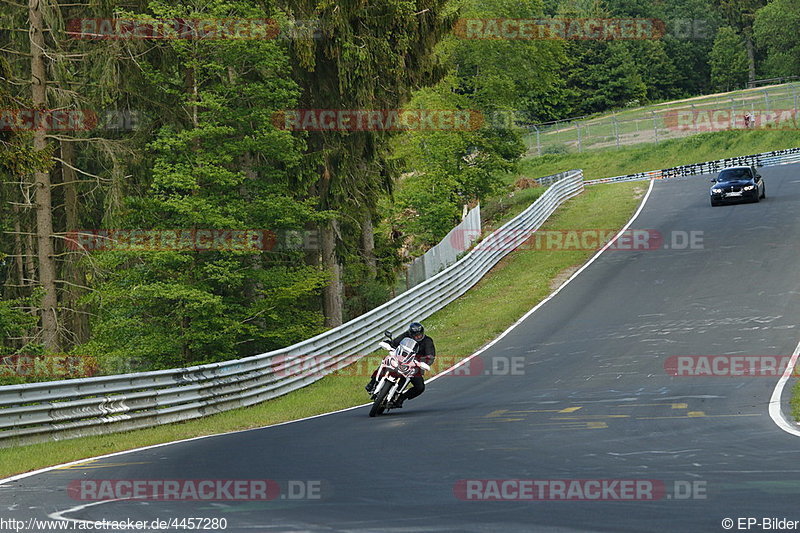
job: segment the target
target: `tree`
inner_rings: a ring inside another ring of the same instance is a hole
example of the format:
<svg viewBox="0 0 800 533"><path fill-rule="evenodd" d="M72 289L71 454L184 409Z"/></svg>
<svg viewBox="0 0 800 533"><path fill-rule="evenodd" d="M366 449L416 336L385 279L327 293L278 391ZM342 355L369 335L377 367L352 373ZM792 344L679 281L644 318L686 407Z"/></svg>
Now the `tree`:
<svg viewBox="0 0 800 533"><path fill-rule="evenodd" d="M711 81L714 88L721 91L729 91L741 87L747 80L748 61L743 40L731 27L723 27L718 31L713 47L709 56L709 62L711 69Z"/></svg>
<svg viewBox="0 0 800 533"><path fill-rule="evenodd" d="M645 99L649 101L661 101L680 97L684 92L678 84L678 69L669 54L668 44L663 40L644 40L625 43L625 46L631 55L638 71L646 88L646 94Z"/></svg>
<svg viewBox="0 0 800 533"><path fill-rule="evenodd" d="M3 128L0 132L0 174L7 177L0 185L0 280L4 281L0 293L0 353L26 348L33 342L38 322L36 317L42 292L32 289L36 276L32 259L33 248L32 239L27 239L22 229L26 210L20 207L19 192L27 182L26 178L37 171L46 171L51 165L48 151L35 151L32 141L32 133L24 130L12 130ZM12 82L13 70L6 58L0 57L0 109L16 108L28 105L26 100L14 95Z"/></svg>
<svg viewBox="0 0 800 533"><path fill-rule="evenodd" d="M53 241L52 184L49 169L36 169L34 173L37 251L39 282L44 291L41 306L41 325L44 345L50 350L58 351L60 344L58 332L58 306L56 284L56 268ZM46 61L44 13L42 3L38 0L29 0L30 40L31 103L34 110L44 110L48 109L47 86L48 77ZM46 132L42 127L33 130L33 147L36 152L44 153L50 150L46 137Z"/></svg>
<svg viewBox="0 0 800 533"><path fill-rule="evenodd" d="M790 76L800 74L800 35L797 30L800 26L800 0L773 0L764 7L756 12L754 27L754 33L757 45L767 52L765 70L769 76Z"/></svg>
<svg viewBox="0 0 800 533"><path fill-rule="evenodd" d="M573 66L570 72L568 86L575 90L575 99L572 104L576 114L583 115L625 106L632 102L645 100L647 93L647 87L627 45L622 42L601 43L597 42L579 43L575 50L580 55L574 56Z"/></svg>
<svg viewBox="0 0 800 533"><path fill-rule="evenodd" d="M174 39L161 41L138 54L140 92L155 97L161 113L157 127L141 150L148 165L140 170L137 182L129 182L114 224L121 228L188 232L206 229L259 231L265 245L268 241L260 230L268 229L279 235L325 219L313 203L301 198L310 185L299 167L304 141L274 126L271 119L275 111L296 106L297 91L283 40L204 39ZM91 340L80 349L99 358L108 372L171 367L224 360L283 347L320 333L323 320L316 306L325 277L323 272L302 264L303 249L160 249L156 249L104 251L94 254L103 274L95 281L95 290L84 299L96 310ZM228 2L221 0L196 8L194 2L164 4L156 1L129 17L167 19L209 19L234 16L255 19L278 15L261 2Z"/></svg>
<svg viewBox="0 0 800 533"><path fill-rule="evenodd" d="M11 206L13 243L3 249L13 250L15 265L5 282L15 287L15 296L29 303L40 316L38 327L31 332L31 338L39 338L52 351L66 350L78 342L76 330L85 341L86 313L77 309L77 293L86 288L76 264L78 255L65 248L66 230L76 229L80 215L93 207L81 205L81 178L86 175L97 179L90 195L102 206L103 200L101 177L85 172L84 161L103 162L103 157L93 156L101 151L117 155L116 143L106 133L79 131L92 127L91 113L102 117L102 107L115 99L98 97L104 94L121 94L125 87L119 85L110 90L99 90L107 80L115 47L91 47L65 34L66 19L86 15L86 5L50 3L31 1L27 11L13 9L6 19L11 29L0 36L0 46L7 55L7 79L13 80L10 92L15 97L11 109L44 111L41 116L55 119L48 109L67 110L85 119L82 126L61 128L49 125L55 120L41 121L34 128L22 127L28 132L13 135L17 140L26 138L43 164L23 172L11 172L4 200ZM41 287L38 298L32 298L35 287Z"/></svg>
<svg viewBox="0 0 800 533"><path fill-rule="evenodd" d="M397 193L388 225L403 234L405 252L417 253L441 240L459 219L465 204L473 205L497 193L502 187L507 176L516 170L516 163L525 150L519 121L527 123L552 119L564 111L565 81L561 72L567 63L562 42L551 40L513 40L469 39L458 33L443 39L438 52L444 63L450 66L450 73L434 87L418 90L411 103L413 108L471 110L486 119L480 127L456 131L415 131L406 133L393 141L393 154L407 174ZM488 2L467 1L461 13L464 19L490 19L494 18L537 19L544 13L542 3L537 0L522 1L492 0Z"/></svg>
<svg viewBox="0 0 800 533"><path fill-rule="evenodd" d="M756 78L756 59L755 48L753 38L753 27L757 11L767 4L767 0L713 0L713 3L721 14L724 21L741 35L744 40L747 55L748 73L748 82L751 86Z"/></svg>
<svg viewBox="0 0 800 533"><path fill-rule="evenodd" d="M292 0L285 3L291 17L318 21L320 39L309 37L293 40L291 48L295 66L295 77L302 89L301 108L353 110L396 109L407 102L413 89L434 83L441 76L433 54L434 47L452 25L454 14L446 10L446 0L420 0L398 3L393 0L383 0L367 3L349 0L335 3L320 3L314 0ZM379 191L386 189L387 174L372 165L377 162L380 168L381 154L390 135L384 132L311 132L308 136L307 163L318 177L314 190L320 209L335 211L337 216L321 226L322 264L330 274L330 282L324 290L324 308L327 326L335 327L343 322L341 267L337 251L341 218L349 216L359 220L375 205Z"/></svg>
<svg viewBox="0 0 800 533"><path fill-rule="evenodd" d="M398 138L394 144L394 157L401 161L405 170L413 175L406 180L396 198L397 207L401 212L407 209L412 216L403 218L399 225L407 235L413 236L416 245L432 245L445 236L459 219L464 204L474 204L496 193L502 185L504 176L516 169L515 163L525 150L518 131L510 124L497 124L490 122L477 129L461 131L429 131L409 132ZM491 106L487 112L481 106L480 98L471 93L459 94L458 88L463 80L454 74L447 77L435 87L418 91L411 103L412 107L435 109L478 109L488 117L497 110ZM505 105L513 105L513 99Z"/></svg>

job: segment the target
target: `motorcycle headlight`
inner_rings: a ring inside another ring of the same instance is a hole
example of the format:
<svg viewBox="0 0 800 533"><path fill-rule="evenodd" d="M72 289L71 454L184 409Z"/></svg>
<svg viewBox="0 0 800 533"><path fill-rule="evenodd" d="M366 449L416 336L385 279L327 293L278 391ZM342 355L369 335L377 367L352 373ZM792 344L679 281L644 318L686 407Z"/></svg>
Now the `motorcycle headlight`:
<svg viewBox="0 0 800 533"><path fill-rule="evenodd" d="M744 192L745 191L749 191L754 189L756 187L753 185L747 185L743 187Z"/></svg>

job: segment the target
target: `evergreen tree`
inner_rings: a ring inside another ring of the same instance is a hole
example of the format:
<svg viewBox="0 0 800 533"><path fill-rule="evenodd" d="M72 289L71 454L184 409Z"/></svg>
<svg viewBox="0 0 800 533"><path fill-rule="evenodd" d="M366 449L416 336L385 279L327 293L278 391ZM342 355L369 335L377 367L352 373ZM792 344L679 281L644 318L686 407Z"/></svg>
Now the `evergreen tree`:
<svg viewBox="0 0 800 533"><path fill-rule="evenodd" d="M711 81L714 88L721 91L728 91L740 88L747 82L748 71L747 56L743 39L731 27L722 27L717 34L709 58L709 62L711 69Z"/></svg>

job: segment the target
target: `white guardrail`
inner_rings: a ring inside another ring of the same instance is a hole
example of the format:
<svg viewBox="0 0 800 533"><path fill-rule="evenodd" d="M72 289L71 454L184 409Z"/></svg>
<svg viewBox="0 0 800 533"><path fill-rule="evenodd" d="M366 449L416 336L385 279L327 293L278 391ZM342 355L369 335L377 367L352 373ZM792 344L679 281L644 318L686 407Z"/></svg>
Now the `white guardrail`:
<svg viewBox="0 0 800 533"><path fill-rule="evenodd" d="M586 186L595 184L672 178L715 173L726 167L731 166L745 165L767 167L800 162L800 147L788 149L723 159L639 173L614 177L589 180L584 181Z"/></svg>
<svg viewBox="0 0 800 533"><path fill-rule="evenodd" d="M130 430L192 419L236 408L253 405L304 387L374 351L385 329L400 333L410 321L425 319L464 293L475 284L503 257L520 244L550 216L561 203L583 191L584 184L582 171L576 170L553 177L554 183L526 210L487 237L460 260L443 271L386 303L338 327L286 348L236 360L176 369L7 386L0 387L0 447Z"/></svg>

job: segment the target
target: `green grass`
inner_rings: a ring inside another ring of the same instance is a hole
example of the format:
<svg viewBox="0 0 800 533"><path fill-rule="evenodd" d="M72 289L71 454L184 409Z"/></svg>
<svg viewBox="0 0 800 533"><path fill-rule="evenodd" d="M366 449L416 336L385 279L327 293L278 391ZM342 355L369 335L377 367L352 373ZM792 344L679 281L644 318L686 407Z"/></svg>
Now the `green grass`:
<svg viewBox="0 0 800 533"><path fill-rule="evenodd" d="M369 373L378 361L374 356L358 362L355 369L346 369L341 374L328 376L316 383L283 397L248 408L239 409L187 422L134 431L0 449L0 476L7 476L47 466L118 451L197 436L258 427L309 416L365 403L367 398L363 388ZM592 251L519 250L510 254L466 294L425 321L426 328L435 340L439 357L433 371L441 371L489 342L550 293L552 280L567 269L582 264L592 255ZM644 187L643 183L622 183L591 187L581 195L569 201L548 220L545 229L595 228L608 229L620 228L627 221L638 204Z"/></svg>
<svg viewBox="0 0 800 533"><path fill-rule="evenodd" d="M524 159L520 165L520 173L528 177L541 177L557 173L565 169L582 168L586 179L603 178L700 162L800 146L800 130L736 130L700 134L685 138L666 141L656 145L650 144L618 148L608 148L581 153L561 154L552 154Z"/></svg>
<svg viewBox="0 0 800 533"><path fill-rule="evenodd" d="M674 114L668 123L664 118L676 111L687 109L698 111L723 110L728 111L733 109L737 122L736 128L743 128L743 116L746 112L783 109L794 109L797 105L796 94L800 93L800 83L792 83L782 85L743 90L667 102L641 107L620 110L588 117L569 123L565 122L541 127L539 141L543 154L553 150L560 152L595 150L618 143L616 136L620 135L619 144L632 145L693 135L697 132L675 129ZM526 146L532 151L538 152L536 133L525 135ZM702 127L703 116L697 116L698 126ZM578 146L579 136L575 124L580 124L580 147ZM658 129L658 140L654 128Z"/></svg>
<svg viewBox="0 0 800 533"><path fill-rule="evenodd" d="M292 394L249 408L235 410L188 422L135 431L0 449L0 477L65 462L155 444L193 437L264 426L361 404L367 399L362 387L378 360L373 356L359 362L356 369L333 375ZM426 327L436 341L440 358L434 370L441 370L489 342L550 293L552 280L565 277L569 269L585 262L592 251L563 251L519 250L509 255L468 293L425 321ZM536 177L554 174L568 168L584 168L587 180L726 157L800 146L800 134L790 131L733 131L698 135L690 138L641 147L595 151L581 154L532 158L523 162L523 176ZM621 227L630 217L646 184L641 182L592 186L582 195L569 201L548 220L544 229L563 229L580 228L613 229ZM489 216L494 226L518 213L545 190L532 187L492 201ZM800 385L795 385L791 402L793 415L800 421Z"/></svg>
<svg viewBox="0 0 800 533"><path fill-rule="evenodd" d="M792 391L790 401L791 415L795 421L800 421L800 381L795 381ZM798 367L796 367L794 371L794 376L796 376L798 372Z"/></svg>
<svg viewBox="0 0 800 533"><path fill-rule="evenodd" d="M507 256L467 294L426 321L426 327L437 341L437 351L453 358L468 355L497 336L526 312L552 292L551 282L568 269L583 264L595 251L519 250ZM569 201L546 222L542 229L573 229L588 228L619 229L626 223L639 203L641 194L646 186L640 182L589 187L582 195Z"/></svg>
<svg viewBox="0 0 800 533"><path fill-rule="evenodd" d="M547 187L532 187L511 192L505 191L501 194L489 200L481 209L482 228L484 235L500 226L505 222L515 217L528 207L540 196L546 191Z"/></svg>

